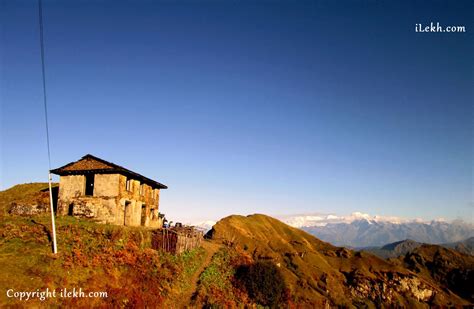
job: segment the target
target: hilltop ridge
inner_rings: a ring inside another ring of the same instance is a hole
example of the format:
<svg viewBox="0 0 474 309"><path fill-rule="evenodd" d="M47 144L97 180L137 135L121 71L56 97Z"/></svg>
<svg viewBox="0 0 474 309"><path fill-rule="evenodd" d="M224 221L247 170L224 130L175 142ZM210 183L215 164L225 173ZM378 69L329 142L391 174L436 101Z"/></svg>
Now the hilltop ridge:
<svg viewBox="0 0 474 309"><path fill-rule="evenodd" d="M355 251L342 247L337 247L322 241L301 230L291 227L276 219L260 214L245 216L233 215L219 220L207 235L211 240L224 244L235 256L239 256L251 265L263 261L274 266L283 279L290 302L298 304L310 304L322 306L391 306L422 307L428 305L465 305L471 302L462 298L432 277L418 275L401 262L387 261L369 253ZM461 255L467 261L471 261L471 257Z"/></svg>

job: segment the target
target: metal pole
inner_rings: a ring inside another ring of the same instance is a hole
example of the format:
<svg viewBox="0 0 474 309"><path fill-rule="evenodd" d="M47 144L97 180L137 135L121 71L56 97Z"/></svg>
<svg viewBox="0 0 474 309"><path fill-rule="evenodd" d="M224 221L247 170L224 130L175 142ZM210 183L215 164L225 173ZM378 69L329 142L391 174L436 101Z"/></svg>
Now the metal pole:
<svg viewBox="0 0 474 309"><path fill-rule="evenodd" d="M56 230L55 225L55 219L53 203L52 184L52 180L51 173L48 174L49 180L49 188L50 204L51 216L52 228L53 248L53 253L56 254L57 252Z"/></svg>

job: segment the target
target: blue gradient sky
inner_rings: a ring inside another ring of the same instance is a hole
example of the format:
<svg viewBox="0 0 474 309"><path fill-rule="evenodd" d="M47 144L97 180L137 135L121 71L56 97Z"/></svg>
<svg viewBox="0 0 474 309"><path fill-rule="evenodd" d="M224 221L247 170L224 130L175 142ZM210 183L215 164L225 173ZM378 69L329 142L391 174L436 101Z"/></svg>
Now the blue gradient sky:
<svg viewBox="0 0 474 309"><path fill-rule="evenodd" d="M344 214L356 211L382 215L473 220L473 23L474 1L387 2L383 1L260 1L44 1L47 83L50 115L52 167L58 167L90 153L129 168L168 185L161 195L161 210L175 221L202 218L217 218L234 213L246 214L256 212L275 214L318 212ZM37 8L35 1L3 1L0 14L1 28L1 189L19 183L47 180L47 162L42 97ZM429 24L464 25L468 33L414 33L415 23Z"/></svg>

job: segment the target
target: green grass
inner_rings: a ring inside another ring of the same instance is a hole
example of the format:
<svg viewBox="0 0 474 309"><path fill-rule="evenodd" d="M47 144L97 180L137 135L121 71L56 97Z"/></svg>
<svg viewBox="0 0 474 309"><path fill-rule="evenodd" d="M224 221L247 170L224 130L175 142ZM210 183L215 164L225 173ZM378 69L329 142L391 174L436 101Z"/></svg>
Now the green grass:
<svg viewBox="0 0 474 309"><path fill-rule="evenodd" d="M27 201L36 198L42 190L48 189L49 186L48 183L29 183L23 184L16 185L6 190L0 192L0 214L5 215L7 214L12 202L21 201ZM53 187L57 187L58 185L57 183L53 183Z"/></svg>
<svg viewBox="0 0 474 309"><path fill-rule="evenodd" d="M198 285L196 303L193 305L212 308L216 308L242 306L246 304L245 300L242 300L233 293L236 291L232 283L235 273L234 256L232 251L227 248L220 248L213 256L210 263L200 275Z"/></svg>
<svg viewBox="0 0 474 309"><path fill-rule="evenodd" d="M231 259L228 249L221 249L213 256L210 264L203 272L200 276L200 281L203 287L207 289L215 288L222 290L230 290L230 285L229 280L235 274L235 269L230 265Z"/></svg>
<svg viewBox="0 0 474 309"><path fill-rule="evenodd" d="M147 229L100 224L71 217L56 217L58 247L58 255L51 254L51 243L48 238L50 227L50 217L46 215L32 218L13 216L5 216L0 222L0 268L2 272L0 279L0 306L19 304L13 299L6 298L5 291L9 289L31 291L48 288L52 289L81 287L90 291L108 291L109 296L106 300L92 299L49 299L47 306L69 306L73 305L84 306L102 306L106 304L113 306L146 306L155 307L160 305L173 288L184 287L198 267L204 254L203 249L198 249L176 256L151 249L151 231ZM27 303L32 306L40 306L41 302L34 300Z"/></svg>
<svg viewBox="0 0 474 309"><path fill-rule="evenodd" d="M190 280L199 268L203 261L205 254L204 248L197 248L192 250L185 252L178 256L174 256L175 260L177 264L181 265L182 271L180 275L176 279L177 282L176 287L179 290L184 291L190 288L191 283Z"/></svg>
<svg viewBox="0 0 474 309"><path fill-rule="evenodd" d="M195 275L205 256L205 249L199 248L176 256L151 249L152 230L139 227L127 227L95 223L91 221L68 216L56 216L56 227L58 254L52 255L51 228L51 219L49 214L27 217L9 215L8 211L13 202L35 203L49 203L49 194L41 190L48 189L48 183L31 183L15 186L0 193L0 268L2 272L0 279L0 305L16 305L15 299L6 298L5 290L10 289L29 291L48 288L53 289L79 287L93 291L109 291L109 298L105 301L100 299L95 301L54 299L48 301L47 306L68 306L72 305L85 306L106 306L155 307L160 306L172 290L178 294L189 287L191 277ZM26 305L41 306L41 302L33 300Z"/></svg>

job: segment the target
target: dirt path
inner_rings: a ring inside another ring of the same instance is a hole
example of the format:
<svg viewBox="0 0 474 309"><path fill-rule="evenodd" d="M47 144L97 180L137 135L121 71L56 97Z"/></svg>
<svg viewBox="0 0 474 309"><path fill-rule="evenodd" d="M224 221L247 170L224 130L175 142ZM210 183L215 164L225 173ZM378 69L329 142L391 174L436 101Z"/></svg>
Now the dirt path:
<svg viewBox="0 0 474 309"><path fill-rule="evenodd" d="M196 291L200 275L210 263L213 255L218 251L221 246L206 240L201 244L205 251L206 256L200 266L193 275L190 279L190 284L188 288L184 291L175 297L174 296L172 301L171 298L168 302L169 308L189 308L191 301L192 297Z"/></svg>

